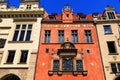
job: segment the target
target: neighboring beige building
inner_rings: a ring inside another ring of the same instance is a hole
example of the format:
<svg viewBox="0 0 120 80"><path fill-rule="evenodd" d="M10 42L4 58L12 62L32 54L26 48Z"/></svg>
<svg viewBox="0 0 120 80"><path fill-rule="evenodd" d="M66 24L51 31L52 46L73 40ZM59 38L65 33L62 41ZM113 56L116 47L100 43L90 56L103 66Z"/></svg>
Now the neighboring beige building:
<svg viewBox="0 0 120 80"><path fill-rule="evenodd" d="M104 80L120 80L120 14L116 14L114 8L113 8L109 6L108 5L105 9L103 14L96 14L98 13L93 14L94 20L95 20L95 24L97 28L97 32L98 36L101 54L102 59L103 63L104 70L106 79ZM99 75L98 73L97 75Z"/></svg>
<svg viewBox="0 0 120 80"><path fill-rule="evenodd" d="M39 41L41 25L41 20L44 13L44 9L43 8L39 8L39 0L21 0L19 8L16 8L13 6L9 8L7 7L8 5L8 3L1 0L0 1L0 80L34 80L35 70L36 61L38 50Z"/></svg>

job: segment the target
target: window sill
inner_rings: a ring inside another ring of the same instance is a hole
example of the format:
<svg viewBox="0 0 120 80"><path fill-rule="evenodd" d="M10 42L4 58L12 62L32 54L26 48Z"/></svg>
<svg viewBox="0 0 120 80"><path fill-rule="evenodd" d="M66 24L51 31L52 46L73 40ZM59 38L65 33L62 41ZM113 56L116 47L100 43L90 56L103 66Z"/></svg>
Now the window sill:
<svg viewBox="0 0 120 80"><path fill-rule="evenodd" d="M16 63L19 64L28 64L25 62L19 62L21 63Z"/></svg>
<svg viewBox="0 0 120 80"><path fill-rule="evenodd" d="M13 62L6 62L8 63L3 63L6 64L13 64Z"/></svg>
<svg viewBox="0 0 120 80"><path fill-rule="evenodd" d="M114 33L104 33L104 35L112 35Z"/></svg>
<svg viewBox="0 0 120 80"><path fill-rule="evenodd" d="M8 41L8 43L32 43L34 41Z"/></svg>
<svg viewBox="0 0 120 80"><path fill-rule="evenodd" d="M120 55L117 53L109 53L109 55Z"/></svg>
<svg viewBox="0 0 120 80"><path fill-rule="evenodd" d="M109 73L112 74L120 74L120 72L115 72L117 73L111 72Z"/></svg>
<svg viewBox="0 0 120 80"><path fill-rule="evenodd" d="M48 73L50 75L56 74L60 75L65 74L72 74L76 76L76 75L81 74L85 76L88 74L88 71L84 70L85 71L55 71L49 70Z"/></svg>

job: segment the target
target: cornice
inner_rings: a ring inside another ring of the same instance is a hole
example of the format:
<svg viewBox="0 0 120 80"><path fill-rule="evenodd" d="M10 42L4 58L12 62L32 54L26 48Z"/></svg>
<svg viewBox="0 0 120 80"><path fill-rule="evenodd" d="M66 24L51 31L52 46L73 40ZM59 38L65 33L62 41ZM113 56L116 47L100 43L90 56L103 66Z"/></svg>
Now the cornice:
<svg viewBox="0 0 120 80"><path fill-rule="evenodd" d="M67 24L69 23L63 23L62 20L42 20L42 23L48 23L55 24L58 23ZM72 22L68 24L79 23L94 23L94 20L85 20L83 21L79 20L75 20Z"/></svg>
<svg viewBox="0 0 120 80"><path fill-rule="evenodd" d="M99 24L112 23L120 23L120 20L98 20L94 21L95 24Z"/></svg>
<svg viewBox="0 0 120 80"><path fill-rule="evenodd" d="M37 18L15 18L14 17L13 22L36 22L37 20Z"/></svg>
<svg viewBox="0 0 120 80"><path fill-rule="evenodd" d="M26 11L28 10L24 11L2 11L1 10L0 15L3 14L44 14L44 11L39 10L41 11L38 10L34 11L35 10L31 11Z"/></svg>
<svg viewBox="0 0 120 80"><path fill-rule="evenodd" d="M42 17L44 13L44 11L1 11L0 14L0 18L19 18L23 17L21 18L30 17L34 17L32 18L37 17Z"/></svg>

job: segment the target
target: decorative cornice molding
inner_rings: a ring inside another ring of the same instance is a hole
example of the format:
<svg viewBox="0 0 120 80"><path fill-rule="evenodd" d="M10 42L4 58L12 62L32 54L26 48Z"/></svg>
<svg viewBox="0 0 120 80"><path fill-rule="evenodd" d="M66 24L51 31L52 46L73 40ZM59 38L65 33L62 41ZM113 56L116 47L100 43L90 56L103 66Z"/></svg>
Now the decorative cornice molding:
<svg viewBox="0 0 120 80"><path fill-rule="evenodd" d="M14 17L13 22L36 22L37 20L37 18L15 18Z"/></svg>

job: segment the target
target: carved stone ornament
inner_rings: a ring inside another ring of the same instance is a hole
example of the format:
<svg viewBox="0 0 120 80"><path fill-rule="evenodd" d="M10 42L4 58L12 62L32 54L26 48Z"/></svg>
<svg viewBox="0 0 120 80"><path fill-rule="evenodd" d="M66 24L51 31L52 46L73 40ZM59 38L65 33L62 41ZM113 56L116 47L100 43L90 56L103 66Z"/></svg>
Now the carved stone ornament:
<svg viewBox="0 0 120 80"><path fill-rule="evenodd" d="M0 38L0 48L4 48L5 45L6 39L4 39Z"/></svg>

